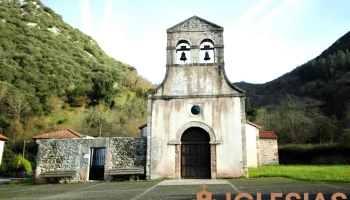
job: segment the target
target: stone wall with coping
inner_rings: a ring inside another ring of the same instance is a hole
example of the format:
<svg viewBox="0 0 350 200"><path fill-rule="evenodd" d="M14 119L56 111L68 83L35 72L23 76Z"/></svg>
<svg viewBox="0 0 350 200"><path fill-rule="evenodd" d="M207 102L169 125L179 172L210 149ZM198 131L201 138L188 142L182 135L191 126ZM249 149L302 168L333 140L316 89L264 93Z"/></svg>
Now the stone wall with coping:
<svg viewBox="0 0 350 200"><path fill-rule="evenodd" d="M259 140L260 144L260 159L261 165L279 165L278 147L277 143L277 139L264 139L260 138Z"/></svg>
<svg viewBox="0 0 350 200"><path fill-rule="evenodd" d="M146 147L147 141L146 137L110 137L112 138L66 139L45 139L37 140L38 148L36 175L36 183L44 183L48 180L41 175L48 171L58 171L75 170L77 171L76 175L69 179L72 182L83 182L89 180L90 149L94 147L106 147L105 164L105 169L104 180L110 180L109 169L122 168L145 167L146 163Z"/></svg>

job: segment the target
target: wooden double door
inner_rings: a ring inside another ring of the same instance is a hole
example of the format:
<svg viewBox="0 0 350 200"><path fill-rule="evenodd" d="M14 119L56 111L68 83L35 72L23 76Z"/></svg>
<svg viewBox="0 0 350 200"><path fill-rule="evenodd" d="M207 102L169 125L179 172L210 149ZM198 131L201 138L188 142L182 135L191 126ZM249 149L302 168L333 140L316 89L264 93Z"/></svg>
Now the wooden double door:
<svg viewBox="0 0 350 200"><path fill-rule="evenodd" d="M210 146L209 141L210 139L208 134L205 130L198 128L191 128L186 130L182 136L181 140L182 144L181 145L181 178L186 179L211 179L211 167Z"/></svg>

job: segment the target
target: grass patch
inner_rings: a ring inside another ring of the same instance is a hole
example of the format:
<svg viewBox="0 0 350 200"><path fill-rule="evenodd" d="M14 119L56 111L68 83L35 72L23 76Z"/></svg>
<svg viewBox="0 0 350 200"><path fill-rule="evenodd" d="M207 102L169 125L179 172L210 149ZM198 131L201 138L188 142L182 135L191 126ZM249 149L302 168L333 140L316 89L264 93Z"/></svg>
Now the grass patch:
<svg viewBox="0 0 350 200"><path fill-rule="evenodd" d="M350 165L280 165L278 166L262 166L258 168L249 168L249 177L253 178L260 177L284 177L289 178L306 181L327 182L350 182Z"/></svg>

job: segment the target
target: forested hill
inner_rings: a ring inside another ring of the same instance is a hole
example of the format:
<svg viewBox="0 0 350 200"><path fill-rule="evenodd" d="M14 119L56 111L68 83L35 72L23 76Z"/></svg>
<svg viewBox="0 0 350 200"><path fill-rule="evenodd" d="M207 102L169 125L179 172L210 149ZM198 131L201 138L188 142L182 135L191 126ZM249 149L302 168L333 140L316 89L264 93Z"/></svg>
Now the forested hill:
<svg viewBox="0 0 350 200"><path fill-rule="evenodd" d="M302 65L290 72L270 82L263 84L252 84L243 82L235 83L234 84L244 89L249 100L249 103L255 107L265 107L271 105L275 105L279 103L283 95L293 95L302 98L307 98L312 100L313 104L317 106L324 114L330 117L334 116L341 120L345 116L347 108L350 103L350 32L348 32L317 57Z"/></svg>
<svg viewBox="0 0 350 200"><path fill-rule="evenodd" d="M0 0L0 126L0 133L7 135L10 139L21 138L24 133L31 135L60 128L55 125L65 123L69 118L67 113L60 119L37 119L40 116L50 115L54 110L56 114L64 112L55 110L62 108L68 112L70 108L82 107L86 108L98 105L108 109L132 99L136 96L144 96L153 85L148 81L138 75L135 68L114 59L105 54L98 45L91 37L72 27L63 21L61 16L57 14L51 9L42 4L39 0ZM78 132L85 130L85 135L89 132L82 126L75 125ZM43 125L43 120L52 120ZM124 100L118 102L124 94ZM137 128L138 124L134 124L135 128L137 134ZM123 122L132 121L125 118ZM146 117L142 115L139 121ZM71 124L78 124L78 122L71 122ZM89 121L89 128L93 127ZM67 128L73 128L65 124ZM81 119L79 123L85 121Z"/></svg>

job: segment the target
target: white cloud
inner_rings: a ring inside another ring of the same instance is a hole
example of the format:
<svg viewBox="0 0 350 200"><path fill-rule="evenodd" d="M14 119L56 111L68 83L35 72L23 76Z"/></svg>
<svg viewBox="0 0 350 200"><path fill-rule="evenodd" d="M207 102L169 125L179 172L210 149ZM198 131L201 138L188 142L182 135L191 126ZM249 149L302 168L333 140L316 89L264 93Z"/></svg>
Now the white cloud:
<svg viewBox="0 0 350 200"><path fill-rule="evenodd" d="M82 31L90 35L92 34L91 29L92 18L91 16L89 4L89 0L80 0L80 6L82 21L82 26L83 30Z"/></svg>
<svg viewBox="0 0 350 200"><path fill-rule="evenodd" d="M299 2L301 0L287 0L282 3L276 8L262 19L259 23L255 24L255 26L251 29L246 32L250 32L251 34L255 33L259 29L274 19L280 14L284 11L288 9L294 5L295 4Z"/></svg>
<svg viewBox="0 0 350 200"><path fill-rule="evenodd" d="M104 14L103 18L99 32L99 37L103 37L104 32L108 30L105 29L109 27L107 26L110 26L110 20L112 12L113 4L113 0L106 0L104 11Z"/></svg>
<svg viewBox="0 0 350 200"><path fill-rule="evenodd" d="M272 1L266 1L257 3L255 6L239 19L240 23L238 27L235 22L225 34L225 53L226 71L230 81L234 82L243 81L257 83L262 83L267 81L265 80L272 80L285 73L286 65L294 65L294 68L297 63L290 62L289 55L295 55L297 51L296 49L286 49L284 45L292 45L285 41L283 43L276 38L258 31L281 14L295 4L300 0L286 0L271 11L267 10L266 6ZM262 18L252 19L259 13L267 13Z"/></svg>
<svg viewBox="0 0 350 200"><path fill-rule="evenodd" d="M238 31L251 20L268 5L274 0L260 0L259 2L255 4L252 8L241 17L234 21L234 22L227 30L227 32L236 32Z"/></svg>

